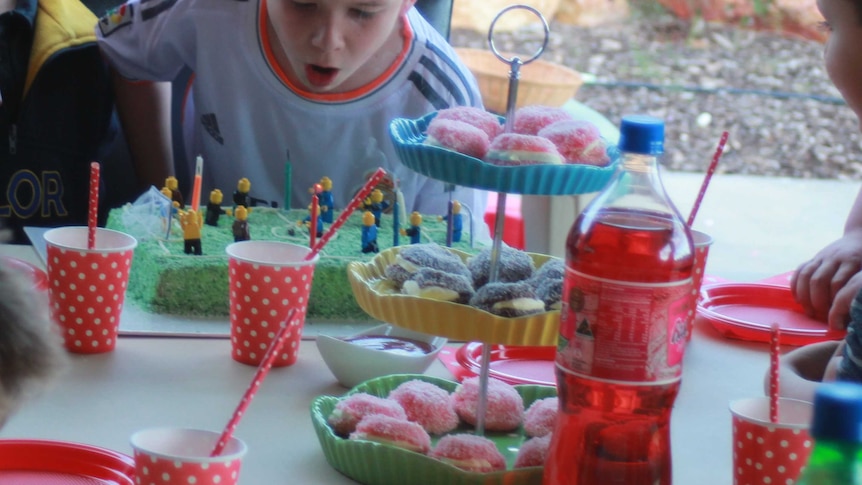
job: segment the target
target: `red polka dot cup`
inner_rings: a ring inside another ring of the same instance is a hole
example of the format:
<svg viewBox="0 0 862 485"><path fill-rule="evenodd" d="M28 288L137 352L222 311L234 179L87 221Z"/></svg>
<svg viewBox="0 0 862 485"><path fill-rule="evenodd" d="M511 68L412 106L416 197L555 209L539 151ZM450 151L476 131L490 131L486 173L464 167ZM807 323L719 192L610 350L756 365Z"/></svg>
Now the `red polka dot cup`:
<svg viewBox="0 0 862 485"><path fill-rule="evenodd" d="M711 236L703 232L695 230L691 230L694 247L694 261L692 273L691 301L689 318L686 331L686 342L690 341L693 333L693 325L696 314L697 304L704 278L708 252L714 240Z"/></svg>
<svg viewBox="0 0 862 485"><path fill-rule="evenodd" d="M308 247L281 242L249 240L231 244L226 249L229 259L229 294L232 359L255 367L261 363L270 344L281 326L287 324L285 320L290 309L296 310L290 325L294 327L273 364L274 367L287 366L296 362L312 283L314 268L319 256L307 261L303 259L311 252Z"/></svg>
<svg viewBox="0 0 862 485"><path fill-rule="evenodd" d="M96 232L96 243L94 249L88 249L88 227L75 227L52 228L43 235L47 246L47 268L50 314L62 333L65 349L75 353L101 353L111 351L115 348L134 249L138 243L134 237L121 232L100 228Z"/></svg>
<svg viewBox="0 0 862 485"><path fill-rule="evenodd" d="M769 397L758 397L733 401L730 405L733 427L733 449L734 485L791 484L796 481L807 462L813 443L808 431L813 411L812 403L790 399L779 399L779 414L778 423L771 423L769 417Z"/></svg>
<svg viewBox="0 0 862 485"><path fill-rule="evenodd" d="M140 485L235 485L238 481L240 471L241 461L247 450L245 443L236 438L232 438L219 456L209 457L221 433L203 430L175 428L156 428L136 432L131 438L135 464L135 484Z"/></svg>

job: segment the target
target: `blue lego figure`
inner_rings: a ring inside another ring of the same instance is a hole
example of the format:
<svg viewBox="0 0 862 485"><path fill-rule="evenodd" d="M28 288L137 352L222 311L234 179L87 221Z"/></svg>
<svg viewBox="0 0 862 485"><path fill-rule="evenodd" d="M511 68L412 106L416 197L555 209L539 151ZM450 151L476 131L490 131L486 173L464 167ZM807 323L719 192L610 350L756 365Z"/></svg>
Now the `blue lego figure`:
<svg viewBox="0 0 862 485"><path fill-rule="evenodd" d="M422 215L415 211L410 214L410 227L406 229L401 230L402 235L409 236L411 244L419 244L421 241L421 231Z"/></svg>
<svg viewBox="0 0 862 485"><path fill-rule="evenodd" d="M324 222L329 223L333 223L334 207L334 199L331 191L332 187L332 182L329 177L323 176L320 181L321 190L318 194L319 202L321 209L321 216Z"/></svg>
<svg viewBox="0 0 862 485"><path fill-rule="evenodd" d="M375 218L375 225L380 228L382 213L389 207L390 203L384 200L384 196L382 191L378 189L374 189L371 194L370 199L366 199L366 209L371 211Z"/></svg>
<svg viewBox="0 0 862 485"><path fill-rule="evenodd" d="M375 219L373 214L369 211L364 211L362 219L363 224L361 238L361 249L363 253L379 253L379 248L377 242L377 227L375 224Z"/></svg>
<svg viewBox="0 0 862 485"><path fill-rule="evenodd" d="M452 242L460 242L462 237L463 227L463 216L461 213L461 204L457 201L452 201ZM447 221L448 219L448 215L440 217L440 220Z"/></svg>

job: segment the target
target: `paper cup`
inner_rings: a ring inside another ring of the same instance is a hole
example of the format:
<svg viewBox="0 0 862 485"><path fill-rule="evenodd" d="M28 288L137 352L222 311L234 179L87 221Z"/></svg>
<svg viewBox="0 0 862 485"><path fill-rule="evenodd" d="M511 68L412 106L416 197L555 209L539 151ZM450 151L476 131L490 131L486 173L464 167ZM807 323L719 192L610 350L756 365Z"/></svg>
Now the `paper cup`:
<svg viewBox="0 0 862 485"><path fill-rule="evenodd" d="M808 431L813 411L813 405L808 402L783 398L779 400L779 420L775 425L769 421L769 397L758 397L733 401L730 405L733 427L733 447L734 485L759 485L768 483L777 484L794 483L807 463L813 444Z"/></svg>
<svg viewBox="0 0 862 485"><path fill-rule="evenodd" d="M705 269L709 250L714 240L711 236L703 232L695 230L691 230L692 237L694 245L694 261L692 275L692 279L690 313L686 330L686 342L690 341L693 333L693 326L697 311L697 305L705 273Z"/></svg>
<svg viewBox="0 0 862 485"><path fill-rule="evenodd" d="M53 228L44 234L47 247L47 272L49 288L49 303L51 316L62 332L65 347L68 351L78 353L99 353L111 351L115 348L133 254L137 241L132 236L116 231L100 228L96 232L96 244L94 249L87 249L88 227L74 227Z"/></svg>
<svg viewBox="0 0 862 485"><path fill-rule="evenodd" d="M231 244L226 249L229 259L229 296L232 358L239 362L256 366L260 364L269 346L291 309L296 310L291 323L294 327L284 344L282 350L273 363L275 367L291 365L296 362L313 276L314 268L319 256L309 261L303 259L311 252L308 247L279 242L250 240Z"/></svg>
<svg viewBox="0 0 862 485"><path fill-rule="evenodd" d="M240 471L241 461L247 450L245 443L234 437L227 444L222 454L216 457L209 457L221 433L203 430L175 428L156 428L136 432L131 438L135 464L135 483L139 485L235 485L238 481Z"/></svg>

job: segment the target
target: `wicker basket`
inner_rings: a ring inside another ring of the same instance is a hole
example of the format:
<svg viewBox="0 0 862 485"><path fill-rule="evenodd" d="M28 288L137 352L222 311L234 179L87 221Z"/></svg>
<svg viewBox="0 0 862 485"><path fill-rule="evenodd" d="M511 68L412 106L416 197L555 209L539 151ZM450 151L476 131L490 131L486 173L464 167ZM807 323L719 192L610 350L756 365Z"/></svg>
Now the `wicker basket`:
<svg viewBox="0 0 862 485"><path fill-rule="evenodd" d="M468 29L487 34L493 20L503 9L517 3L518 4L530 6L541 12L545 19L549 22L554 18L559 7L561 0L524 0L516 2L511 0L454 0L451 23L453 29ZM540 20L534 13L524 10L512 10L500 16L495 26L495 32L511 32L532 25L540 25Z"/></svg>
<svg viewBox="0 0 862 485"><path fill-rule="evenodd" d="M561 106L574 96L583 83L581 75L576 71L562 65L538 59L521 67L516 107L532 105ZM499 114L505 114L509 89L509 66L498 58L489 50L466 48L456 48L457 53L476 77L482 95L485 108L489 111ZM512 54L502 53L507 58L512 58Z"/></svg>

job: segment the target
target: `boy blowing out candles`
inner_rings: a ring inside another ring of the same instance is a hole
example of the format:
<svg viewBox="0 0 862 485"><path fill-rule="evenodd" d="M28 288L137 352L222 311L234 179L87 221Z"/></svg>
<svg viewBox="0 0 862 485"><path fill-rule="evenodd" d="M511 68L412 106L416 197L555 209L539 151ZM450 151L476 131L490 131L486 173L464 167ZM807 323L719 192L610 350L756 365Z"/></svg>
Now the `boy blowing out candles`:
<svg viewBox="0 0 862 485"><path fill-rule="evenodd" d="M415 0L376 0L368 3L351 0L223 0L132 0L102 17L96 29L102 51L117 72L117 102L136 165L150 171L156 182L173 170L165 86L148 81L172 81L185 65L195 73L184 115L185 144L189 155L201 155L208 165L202 179L206 190L230 187L243 176L255 181L255 194L271 203L283 203L285 153L289 153L293 207L303 207L305 190L319 181L321 172L329 174L335 206L345 206L376 167L382 167L399 182L409 208L424 213L444 213L449 199L443 183L421 176L401 164L390 139L389 124L395 118L417 118L434 111L458 105L482 106L476 80L444 38L413 7ZM484 193L459 187L454 195L480 214L484 212Z"/></svg>

